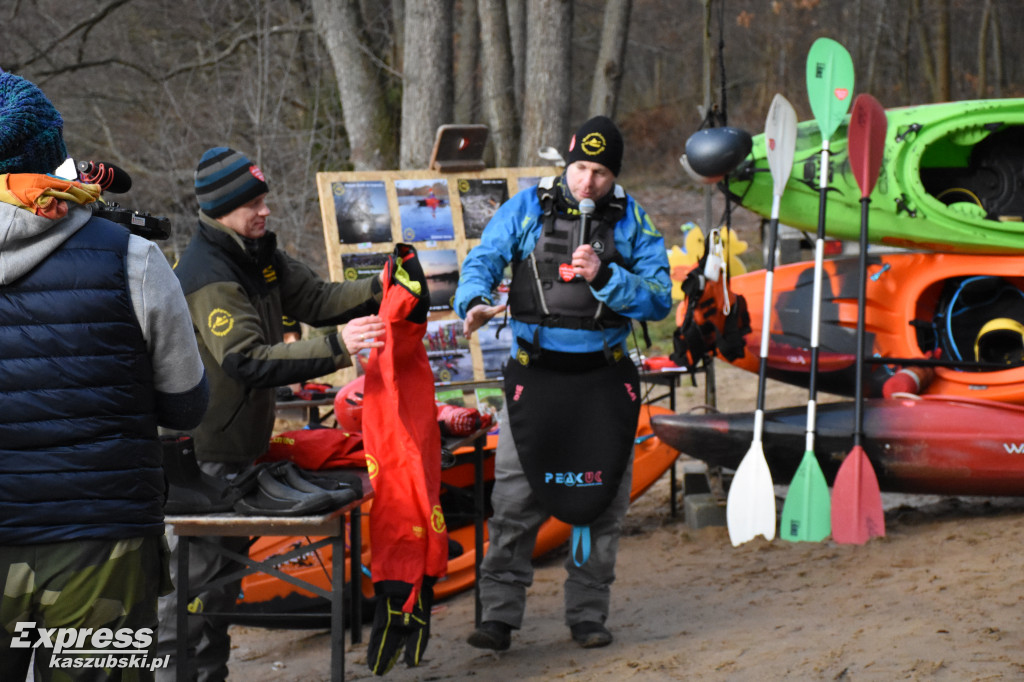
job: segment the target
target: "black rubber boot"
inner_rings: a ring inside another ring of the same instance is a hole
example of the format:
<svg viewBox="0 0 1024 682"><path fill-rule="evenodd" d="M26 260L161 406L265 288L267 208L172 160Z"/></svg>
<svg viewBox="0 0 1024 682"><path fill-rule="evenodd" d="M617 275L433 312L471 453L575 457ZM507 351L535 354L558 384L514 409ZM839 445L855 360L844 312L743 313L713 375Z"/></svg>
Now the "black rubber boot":
<svg viewBox="0 0 1024 682"><path fill-rule="evenodd" d="M163 449L163 467L167 484L167 497L164 508L166 514L197 514L228 511L232 508L232 500L225 495L228 484L201 471L196 460L193 439L189 436L164 436L160 438Z"/></svg>

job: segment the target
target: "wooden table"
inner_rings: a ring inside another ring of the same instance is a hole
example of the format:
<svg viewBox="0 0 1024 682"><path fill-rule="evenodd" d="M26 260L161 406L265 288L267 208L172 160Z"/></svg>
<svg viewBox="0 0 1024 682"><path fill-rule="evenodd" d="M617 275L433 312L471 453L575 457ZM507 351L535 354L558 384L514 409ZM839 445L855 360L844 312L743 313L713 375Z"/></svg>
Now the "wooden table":
<svg viewBox="0 0 1024 682"><path fill-rule="evenodd" d="M330 601L330 640L331 648L330 679L336 682L344 681L344 591L345 515L350 514L349 526L350 562L350 629L353 644L361 641L361 515L360 506L374 497L368 479L363 485L364 497L323 515L287 517L273 516L251 516L232 513L168 516L164 520L172 526L179 539L178 549L177 622L177 680L187 680L189 671L188 656L187 620L190 614L187 607L193 597L188 575L189 553L191 543L207 541L207 537L240 536L324 536L321 540L264 561L258 561L211 543L220 554L239 563L239 570L216 581L215 586L225 584L254 573L267 573ZM279 566L303 554L328 545L332 546L332 586L330 591L279 570ZM203 616L232 615L203 612Z"/></svg>

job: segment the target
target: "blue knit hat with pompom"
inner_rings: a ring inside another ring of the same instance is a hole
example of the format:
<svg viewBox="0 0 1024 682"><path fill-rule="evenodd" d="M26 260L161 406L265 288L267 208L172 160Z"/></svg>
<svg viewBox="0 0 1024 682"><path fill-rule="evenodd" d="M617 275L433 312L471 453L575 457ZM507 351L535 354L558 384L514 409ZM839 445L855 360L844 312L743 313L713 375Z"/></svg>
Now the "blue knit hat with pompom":
<svg viewBox="0 0 1024 682"><path fill-rule="evenodd" d="M51 173L67 159L67 153L62 133L63 121L61 115L37 86L23 78L7 72L0 71L0 173Z"/></svg>

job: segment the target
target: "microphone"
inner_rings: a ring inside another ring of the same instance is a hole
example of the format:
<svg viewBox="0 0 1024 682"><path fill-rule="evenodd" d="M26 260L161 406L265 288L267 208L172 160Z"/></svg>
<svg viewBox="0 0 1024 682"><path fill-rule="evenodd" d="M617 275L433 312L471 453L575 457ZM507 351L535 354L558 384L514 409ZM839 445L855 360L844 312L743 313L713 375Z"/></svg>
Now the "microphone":
<svg viewBox="0 0 1024 682"><path fill-rule="evenodd" d="M581 224L579 245L581 246L590 241L590 219L595 209L595 203L592 199L586 198L579 201L579 208L581 215Z"/></svg>
<svg viewBox="0 0 1024 682"><path fill-rule="evenodd" d="M77 168L80 180L87 183L100 185L101 189L113 193L124 193L130 190L133 182L127 172L112 164L100 162L86 161L78 161Z"/></svg>

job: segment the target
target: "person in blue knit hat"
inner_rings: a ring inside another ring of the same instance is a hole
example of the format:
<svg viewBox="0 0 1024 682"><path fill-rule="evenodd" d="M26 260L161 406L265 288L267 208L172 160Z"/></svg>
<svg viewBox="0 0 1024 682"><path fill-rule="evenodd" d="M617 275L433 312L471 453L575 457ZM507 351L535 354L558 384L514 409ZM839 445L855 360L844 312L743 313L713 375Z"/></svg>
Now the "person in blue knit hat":
<svg viewBox="0 0 1024 682"><path fill-rule="evenodd" d="M204 151L193 177L199 208L198 229L175 268L187 301L202 359L210 380L211 405L202 422L190 432L201 471L228 480L246 469L267 449L275 419L276 388L326 375L352 364L352 356L363 350L382 346L383 322L377 314L383 293L380 277L333 283L321 280L310 268L278 248L275 234L267 229L269 183L260 167L239 151L221 146ZM225 679L231 644L224 619L189 618L188 640L201 680ZM190 585L200 589L220 576L237 570L237 565L201 545L190 549ZM175 619L175 598L173 594L161 599L159 652L174 661L178 636ZM202 590L200 598L205 611L231 612L241 587L238 580L219 588ZM317 327L345 324L341 332L284 343L283 316ZM248 543L246 538L216 538L224 546L244 555ZM160 671L161 679L174 679L176 664ZM177 541L169 530L168 539L176 556Z"/></svg>
<svg viewBox="0 0 1024 682"><path fill-rule="evenodd" d="M163 513L165 483L158 426L184 430L197 425L206 409L208 390L186 303L170 265L156 245L92 213L100 188L49 175L66 159L62 116L36 85L16 75L0 71L0 396L0 581L4 586L0 609L0 677L25 681L32 659L37 679L122 679L121 661L135 663L130 680L153 680L153 672L136 666L155 660L158 594L169 589ZM75 635L71 652L55 647L57 632ZM134 655L111 642L129 642Z"/></svg>

